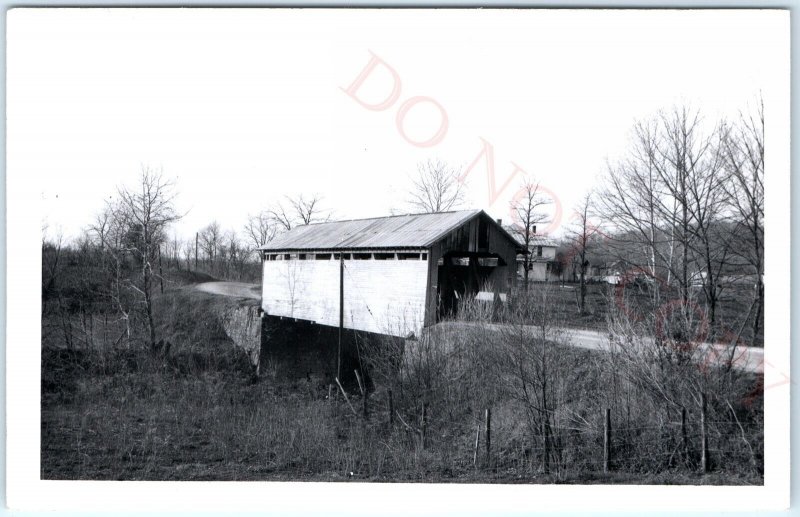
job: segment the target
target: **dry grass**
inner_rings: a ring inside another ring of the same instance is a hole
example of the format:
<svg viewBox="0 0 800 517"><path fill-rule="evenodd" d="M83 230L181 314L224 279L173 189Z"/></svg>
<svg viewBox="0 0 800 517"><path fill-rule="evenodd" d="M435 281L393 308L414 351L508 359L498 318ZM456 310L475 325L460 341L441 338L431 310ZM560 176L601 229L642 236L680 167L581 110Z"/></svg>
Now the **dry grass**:
<svg viewBox="0 0 800 517"><path fill-rule="evenodd" d="M482 415L450 416L432 411L428 424L426 449L422 448L419 436L397 421L392 429L388 425L385 392L376 392L370 399L370 418L366 420L354 415L340 397L326 401L326 389L303 382L273 386L263 382L252 384L246 372L221 369L181 374L142 355L126 370L104 373L75 369L77 379L71 389L48 390L44 395L42 417L42 477L46 479L174 480L332 480L458 482L621 483L760 484L758 475L719 471L707 478L677 468L651 472L603 474L598 462L602 451L597 445L584 460L595 459L595 463L577 462L547 476L532 461L525 428L513 403L498 404L493 408L493 468L475 469L472 463L474 434ZM358 396L353 396L355 406L360 407Z"/></svg>
<svg viewBox="0 0 800 517"><path fill-rule="evenodd" d="M579 285L575 283L561 284L549 284L552 288L552 308L554 317L563 321L567 327L594 330L606 330L608 312L614 311L619 304L623 304L633 313L646 315L656 310L648 293L632 286L628 287L623 293L621 287L600 283L587 283L586 306L583 315L579 310ZM718 303L717 312L717 329L722 336L728 331L736 333L742 325L742 319L747 315L752 299L752 286L733 284L723 290ZM763 327L755 338L746 333L743 337L748 345L763 346ZM548 285L533 282L528 288L531 293ZM702 307L703 293L699 289L694 293L698 298L698 302Z"/></svg>
<svg viewBox="0 0 800 517"><path fill-rule="evenodd" d="M608 387L597 353L551 343L553 371L563 388L555 421L553 469L547 475L541 471L537 441L526 422L519 401L508 395L502 378L492 377L490 349L501 350L489 335L443 334L418 350L417 366L389 384L379 384L369 397L369 418L362 418L360 394L350 395L358 416L338 394L328 400L328 386L302 380L295 382L253 381L246 353L234 347L218 319L222 306L241 303L178 288L158 300L159 334L173 344L166 354L154 354L134 340L128 344L68 350L53 343L43 346L41 475L45 479L204 480L414 481L424 482L761 484L764 478L743 459L730 456L741 449L736 433L720 428L710 441L719 450L714 472L707 476L696 475L696 465L630 460L652 450L652 440L661 440L658 451L669 449L670 442L657 432L617 435L630 443L619 450L618 472L602 474L601 413ZM473 463L475 434L486 407L492 407L492 464L486 465L481 451L477 468ZM421 401L427 401L426 441L424 447L420 436ZM764 430L750 420L746 431L753 447ZM388 392L394 388L395 425L388 425ZM626 427L643 426L654 414L641 412ZM579 417L585 420L581 434L570 431Z"/></svg>

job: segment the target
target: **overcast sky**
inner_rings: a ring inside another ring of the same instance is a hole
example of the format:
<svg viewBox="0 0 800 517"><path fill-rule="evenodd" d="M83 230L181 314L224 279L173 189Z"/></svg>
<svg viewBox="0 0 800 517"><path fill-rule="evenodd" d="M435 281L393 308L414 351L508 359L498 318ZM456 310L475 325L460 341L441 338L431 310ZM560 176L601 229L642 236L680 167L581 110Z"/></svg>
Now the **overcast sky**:
<svg viewBox="0 0 800 517"><path fill-rule="evenodd" d="M786 79L787 64L770 58L788 47L785 19L765 11L621 11L403 10L183 10L17 9L8 14L8 171L40 182L42 218L51 229L73 237L87 224L119 184L133 182L143 165L162 169L165 176L176 180L179 209L187 214L175 230L186 237L215 219L226 229L240 230L246 219L285 194L320 193L337 219L378 216L405 209L410 176L421 159L438 158L465 169L490 145L493 151L496 199L490 198L485 155L468 174L469 207L481 208L498 218L509 218L508 203L522 181L519 173L502 189L516 165L547 188L562 206L566 222L571 208L604 171L606 160L624 153L634 121L681 102L701 108L709 119L748 107L762 90L769 115L771 85ZM346 91L361 73L363 81L354 96ZM381 60L371 72L365 69L372 58ZM364 107L382 103L381 110Z"/></svg>

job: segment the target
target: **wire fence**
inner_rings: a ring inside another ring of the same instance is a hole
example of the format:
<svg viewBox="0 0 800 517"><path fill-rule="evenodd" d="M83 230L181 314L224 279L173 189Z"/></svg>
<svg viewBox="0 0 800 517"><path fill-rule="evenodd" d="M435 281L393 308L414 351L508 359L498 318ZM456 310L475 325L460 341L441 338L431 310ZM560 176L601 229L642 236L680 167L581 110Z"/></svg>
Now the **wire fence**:
<svg viewBox="0 0 800 517"><path fill-rule="evenodd" d="M507 413L493 415L490 406L469 418L436 410L422 402L411 408L397 409L390 391L376 397L351 400L352 415L362 419L365 425L379 426L385 432L401 435L413 450L447 450L455 463L472 465L475 469L495 470L511 468L553 473L568 471L625 472L654 472L673 469L704 473L714 470L750 471L763 475L763 425L758 422L710 419L701 411L696 418L645 425L617 422L610 416L613 412L606 408L598 409L596 421L583 426L557 425L544 420L535 427L527 426L520 430L518 414L509 418ZM355 407L365 408L362 415Z"/></svg>

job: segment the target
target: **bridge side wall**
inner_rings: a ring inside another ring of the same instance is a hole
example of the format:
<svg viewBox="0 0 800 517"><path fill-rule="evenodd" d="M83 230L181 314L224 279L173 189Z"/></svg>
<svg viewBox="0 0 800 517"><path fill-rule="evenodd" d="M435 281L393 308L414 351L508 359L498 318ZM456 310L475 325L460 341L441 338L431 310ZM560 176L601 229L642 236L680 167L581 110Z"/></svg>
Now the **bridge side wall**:
<svg viewBox="0 0 800 517"><path fill-rule="evenodd" d="M406 336L410 333L418 333L423 325L427 290L428 260L408 260L344 259L344 328L394 336ZM313 259L307 260L292 259L286 260L268 260L263 262L263 281L262 308L267 315L289 318L335 327L339 326L339 299L340 265L338 259L320 260Z"/></svg>

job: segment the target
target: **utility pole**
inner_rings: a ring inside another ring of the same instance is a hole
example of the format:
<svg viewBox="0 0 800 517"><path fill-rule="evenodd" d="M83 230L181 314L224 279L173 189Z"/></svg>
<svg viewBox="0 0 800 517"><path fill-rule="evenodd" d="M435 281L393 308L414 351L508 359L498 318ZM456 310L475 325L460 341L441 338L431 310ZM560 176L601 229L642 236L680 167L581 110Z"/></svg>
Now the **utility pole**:
<svg viewBox="0 0 800 517"><path fill-rule="evenodd" d="M199 233L196 233L195 248L195 269L197 272L198 264L198 249L199 237Z"/></svg>
<svg viewBox="0 0 800 517"><path fill-rule="evenodd" d="M339 295L340 306L338 340L337 363L337 378L341 377L342 347L342 338L344 317L343 306L344 297L343 286L343 276L344 270L343 253L340 253L340 291Z"/></svg>

